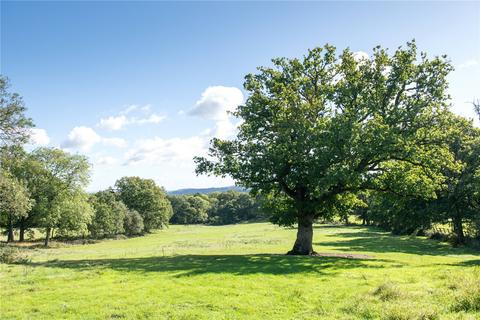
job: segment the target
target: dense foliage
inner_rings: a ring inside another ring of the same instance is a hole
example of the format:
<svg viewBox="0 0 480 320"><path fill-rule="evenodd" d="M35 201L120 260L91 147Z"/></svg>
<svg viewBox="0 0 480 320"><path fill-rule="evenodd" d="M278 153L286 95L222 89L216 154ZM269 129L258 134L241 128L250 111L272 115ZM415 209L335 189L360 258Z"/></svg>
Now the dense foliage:
<svg viewBox="0 0 480 320"><path fill-rule="evenodd" d="M90 201L94 209L95 214L89 226L90 233L95 237L105 237L125 233L124 225L128 210L128 209L123 202L119 200L114 191L110 189L111 190L100 191L90 196Z"/></svg>
<svg viewBox="0 0 480 320"><path fill-rule="evenodd" d="M13 241L14 236L13 231L14 225L22 218L26 216L32 205L32 201L29 197L27 189L19 181L2 170L0 170L0 225L8 230L8 241Z"/></svg>
<svg viewBox="0 0 480 320"><path fill-rule="evenodd" d="M172 206L173 214L170 220L170 223L175 224L194 224L203 223L207 222L208 218L208 211L211 206L210 198L206 195L196 194L198 195L191 195L169 196L168 198Z"/></svg>
<svg viewBox="0 0 480 320"><path fill-rule="evenodd" d="M176 196L169 196L174 213L170 221L173 224L193 224L204 223L220 225L237 223L241 222L265 220L265 216L260 206L260 201L251 197L248 193L233 191L218 192L207 194L203 194Z"/></svg>
<svg viewBox="0 0 480 320"><path fill-rule="evenodd" d="M465 243L465 224L469 225L470 229L474 231L473 237L480 235L479 221L480 217L480 129L475 127L472 122L461 117L450 114L444 129L446 131L445 140L452 161L437 169L442 178L442 183L432 190L432 194L428 195L417 190L416 182L407 170L403 175L410 179L404 179L404 188L411 192L395 193L390 190L369 193L366 199L368 203L368 209L358 210L357 214L366 222L373 223L398 233L423 233L436 224L451 224L456 243Z"/></svg>
<svg viewBox="0 0 480 320"><path fill-rule="evenodd" d="M312 254L312 224L315 219L329 216L343 206L344 198L350 199L362 190L389 189L399 185L404 169L414 171L419 184L426 186L428 190L438 183L437 176L431 174L441 163L451 161L451 156L441 142L443 114L447 108L446 77L453 68L444 57L427 58L426 53L419 54L413 42L389 55L385 49L375 47L372 59L359 59L347 49L337 56L335 48L329 45L311 50L301 59L272 59L273 67L261 67L258 74L247 75L244 87L250 94L244 105L239 106L234 115L242 119L237 137L233 140L212 139L209 158L196 158L198 172L232 177L242 186L273 201L270 205L273 221L282 225L298 224L297 239L290 254Z"/></svg>
<svg viewBox="0 0 480 320"><path fill-rule="evenodd" d="M25 111L26 109L23 101L20 95L16 93L11 93L9 90L9 83L7 78L0 75L0 146L13 145L27 142L30 133L29 129L33 126L33 122L25 116Z"/></svg>
<svg viewBox="0 0 480 320"><path fill-rule="evenodd" d="M173 213L172 211L172 207L166 196L165 192L162 187L157 186L152 179L143 179L139 177L123 177L116 182L115 186L118 196L129 209L137 211L143 219L144 231L148 232L154 229L166 226Z"/></svg>

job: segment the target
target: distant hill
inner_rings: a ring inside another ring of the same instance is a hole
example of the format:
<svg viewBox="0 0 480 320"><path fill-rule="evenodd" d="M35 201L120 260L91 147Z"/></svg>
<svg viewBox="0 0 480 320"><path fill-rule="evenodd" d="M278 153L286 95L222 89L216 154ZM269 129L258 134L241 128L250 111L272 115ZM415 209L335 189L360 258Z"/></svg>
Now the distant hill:
<svg viewBox="0 0 480 320"><path fill-rule="evenodd" d="M171 191L167 191L168 196L169 195L189 195L198 193L203 194L207 194L217 192L224 192L232 190L240 192L247 192L247 190L241 187L235 186L226 186L228 187L210 188L192 188L182 189Z"/></svg>

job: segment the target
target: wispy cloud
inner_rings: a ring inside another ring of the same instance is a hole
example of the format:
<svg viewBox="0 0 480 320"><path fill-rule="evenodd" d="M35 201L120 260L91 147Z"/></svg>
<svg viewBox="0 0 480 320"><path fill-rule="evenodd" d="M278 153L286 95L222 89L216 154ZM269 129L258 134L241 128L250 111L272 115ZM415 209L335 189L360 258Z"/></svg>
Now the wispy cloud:
<svg viewBox="0 0 480 320"><path fill-rule="evenodd" d="M143 163L159 165L163 163L175 163L186 162L191 163L194 156L202 155L206 154L208 141L199 136L194 136L187 138L178 138L164 139L159 137L155 137L150 139L145 139L137 141L135 147L127 151L125 155L125 165Z"/></svg>
<svg viewBox="0 0 480 320"><path fill-rule="evenodd" d="M470 59L458 65L458 68L462 69L476 66L480 65L480 64L479 60L475 59Z"/></svg>
<svg viewBox="0 0 480 320"><path fill-rule="evenodd" d="M36 128L32 128L30 131L30 143L36 146L45 146L49 144L50 142L50 138L47 133L48 132L44 129Z"/></svg>
<svg viewBox="0 0 480 320"><path fill-rule="evenodd" d="M146 105L142 106L136 105L131 105L123 109L125 110L120 111L118 115L106 117L101 119L97 126L103 129L110 131L115 131L120 130L126 126L129 125L157 124L163 121L166 117L163 115L156 114L151 112L151 105Z"/></svg>

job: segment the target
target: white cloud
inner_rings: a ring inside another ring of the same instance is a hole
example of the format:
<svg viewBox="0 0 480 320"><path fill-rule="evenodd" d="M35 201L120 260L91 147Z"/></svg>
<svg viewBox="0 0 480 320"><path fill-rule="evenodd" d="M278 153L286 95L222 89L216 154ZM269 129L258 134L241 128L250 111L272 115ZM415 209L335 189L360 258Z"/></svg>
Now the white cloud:
<svg viewBox="0 0 480 320"><path fill-rule="evenodd" d="M88 151L95 144L101 141L101 138L92 128L83 126L79 126L72 129L68 135L68 139L63 142L62 147L69 149L78 149L84 151Z"/></svg>
<svg viewBox="0 0 480 320"><path fill-rule="evenodd" d="M79 126L72 129L68 135L67 139L62 143L62 147L68 149L77 149L83 151L89 151L96 143L101 143L107 146L111 146L118 147L122 148L127 146L127 141L121 138L114 137L110 138L106 138L102 137L95 132L92 128L84 126Z"/></svg>
<svg viewBox="0 0 480 320"><path fill-rule="evenodd" d="M120 115L126 115L140 108L139 107L138 105L130 105L123 109L120 113Z"/></svg>
<svg viewBox="0 0 480 320"><path fill-rule="evenodd" d="M123 110L116 116L112 116L105 118L101 119L97 126L103 129L111 131L116 131L121 129L128 125L135 124L139 125L148 124L158 124L167 117L153 113L151 115L151 105L140 106L136 105L130 105ZM133 113L139 114L143 115L139 117L131 116L127 116Z"/></svg>
<svg viewBox="0 0 480 320"><path fill-rule="evenodd" d="M461 69L476 66L480 64L480 62L476 59L470 59L459 65L457 66Z"/></svg>
<svg viewBox="0 0 480 320"><path fill-rule="evenodd" d="M145 124L149 123L153 124L157 124L164 120L167 117L160 115L156 114L152 114L146 118L134 118L130 119L130 123L137 124Z"/></svg>
<svg viewBox="0 0 480 320"><path fill-rule="evenodd" d="M208 140L198 136L186 138L178 138L164 139L157 137L150 139L146 139L137 141L136 146L128 151L125 156L125 164L145 163L158 165L164 163L175 163L180 166L193 163L193 157L205 155L207 151L207 146Z"/></svg>
<svg viewBox="0 0 480 320"><path fill-rule="evenodd" d="M233 87L215 86L210 86L202 94L200 99L196 103L193 109L188 112L190 115L199 116L206 119L217 120L223 120L228 118L229 116L228 112L235 110L237 106L242 104L244 100L242 92L237 88Z"/></svg>
<svg viewBox="0 0 480 320"><path fill-rule="evenodd" d="M144 111L145 112L149 112L151 109L151 105L149 104L146 105L140 108L140 110Z"/></svg>
<svg viewBox="0 0 480 320"><path fill-rule="evenodd" d="M188 112L189 115L198 116L202 118L215 121L215 128L205 130L202 135L211 137L214 136L223 139L231 137L236 133L238 125L233 123L230 112L236 110L236 108L244 102L244 97L242 92L237 88L233 87L215 86L210 86L202 94L200 99L196 103L194 107Z"/></svg>
<svg viewBox="0 0 480 320"><path fill-rule="evenodd" d="M128 122L127 116L123 115L119 115L121 116L113 116L106 118L102 118L98 126L103 129L113 131L122 129Z"/></svg>
<svg viewBox="0 0 480 320"><path fill-rule="evenodd" d="M46 130L38 128L32 128L30 131L30 141L33 145L42 146L48 145L50 143L50 139L46 131Z"/></svg>
<svg viewBox="0 0 480 320"><path fill-rule="evenodd" d="M127 142L125 139L113 137L114 138L102 138L102 143L108 146L113 146L117 147L122 148L127 146Z"/></svg>
<svg viewBox="0 0 480 320"><path fill-rule="evenodd" d="M356 62L359 62L368 60L370 59L369 54L363 51L357 51L353 53L353 57Z"/></svg>
<svg viewBox="0 0 480 320"><path fill-rule="evenodd" d="M97 159L96 164L101 165L114 165L118 163L118 160L116 158L108 156L104 156Z"/></svg>

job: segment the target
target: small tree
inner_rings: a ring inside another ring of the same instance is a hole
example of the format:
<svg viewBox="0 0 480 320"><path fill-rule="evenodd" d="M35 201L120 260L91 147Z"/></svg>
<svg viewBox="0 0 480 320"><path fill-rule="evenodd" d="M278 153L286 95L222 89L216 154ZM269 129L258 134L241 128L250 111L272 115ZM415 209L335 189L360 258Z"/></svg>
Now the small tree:
<svg viewBox="0 0 480 320"><path fill-rule="evenodd" d="M28 184L29 188L32 192L32 196L35 200L35 205L32 209L32 213L36 216L35 220L37 225L45 229L45 246L48 246L49 241L52 229L58 227L64 231L66 230L58 223L65 223L65 218L76 219L81 219L74 214L68 214L75 212L81 215L81 211L72 211L72 201L81 201L81 205L86 209L88 204L86 197L82 196L83 189L88 182L90 165L85 157L80 155L72 155L58 149L44 148L39 148L31 153L32 164L35 164L35 169L29 177ZM83 221L88 222L88 217L81 217Z"/></svg>
<svg viewBox="0 0 480 320"><path fill-rule="evenodd" d="M29 197L27 189L17 180L2 170L0 170L0 224L8 230L7 242L14 241L14 237L13 228L15 224L20 218L25 216L32 205L32 201Z"/></svg>
<svg viewBox="0 0 480 320"><path fill-rule="evenodd" d="M143 179L139 177L123 177L114 184L119 197L128 208L132 210L136 210L142 217L144 226L144 231L149 232L153 229L162 227L167 225L173 213L171 205L166 196L165 192L161 187L157 186L153 180L149 179Z"/></svg>
<svg viewBox="0 0 480 320"><path fill-rule="evenodd" d="M126 213L124 223L124 230L126 235L131 236L140 235L142 234L144 229L144 225L143 220L141 216L137 211L133 210L128 210Z"/></svg>
<svg viewBox="0 0 480 320"><path fill-rule="evenodd" d="M272 59L273 67L261 67L256 75L247 75L244 87L250 94L244 105L238 107L234 115L242 119L236 140L213 139L208 158L196 158L198 174L230 175L242 186L250 189L253 194L261 194L267 199L276 199L277 214L272 215L273 222L283 225L298 225L297 237L290 254L311 255L314 219L331 215L342 202L344 194L382 187L376 181L402 163L425 168L427 160L433 163L432 154L445 154L444 146L438 143L438 136L442 134L438 124L438 117L446 108L446 76L453 69L443 56L431 60L423 53L418 55L415 43L411 42L391 55L379 47L374 49L372 59L358 59L348 48L338 57L334 46L311 49L303 59Z"/></svg>
<svg viewBox="0 0 480 320"><path fill-rule="evenodd" d="M70 190L63 193L63 197L58 197L58 203L52 208L55 211L54 216L58 217L55 225L56 235L69 237L86 236L88 233L88 226L93 218L94 212L92 207L88 200L88 194L81 190Z"/></svg>
<svg viewBox="0 0 480 320"><path fill-rule="evenodd" d="M127 215L128 209L122 201L118 200L113 190L109 189L110 190L100 191L90 197L90 202L94 209L94 215L90 225L89 226L89 230L94 237L102 237L115 235L124 233L124 221Z"/></svg>

